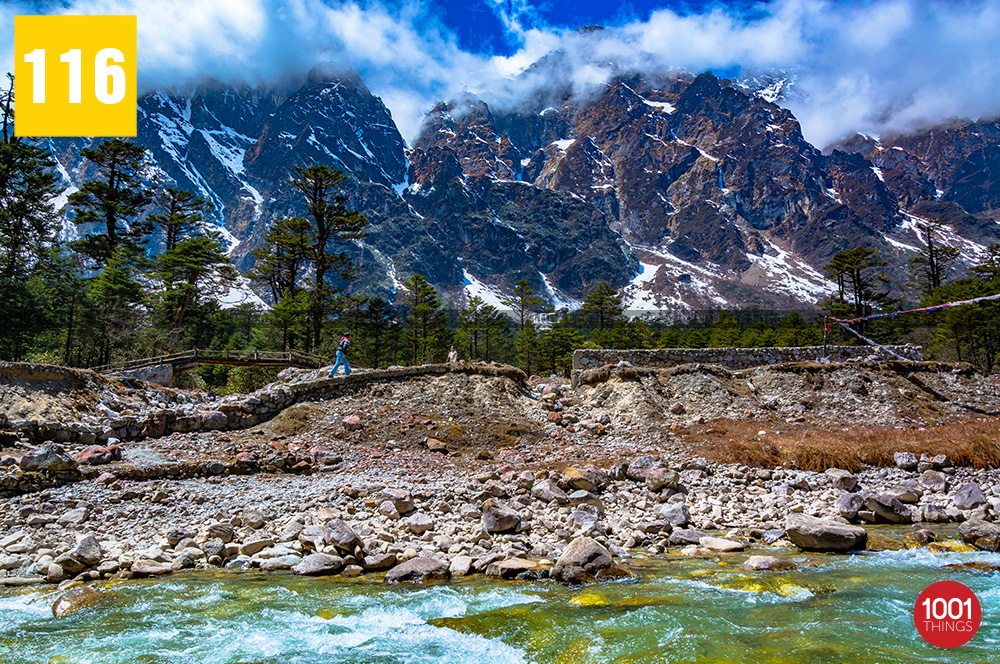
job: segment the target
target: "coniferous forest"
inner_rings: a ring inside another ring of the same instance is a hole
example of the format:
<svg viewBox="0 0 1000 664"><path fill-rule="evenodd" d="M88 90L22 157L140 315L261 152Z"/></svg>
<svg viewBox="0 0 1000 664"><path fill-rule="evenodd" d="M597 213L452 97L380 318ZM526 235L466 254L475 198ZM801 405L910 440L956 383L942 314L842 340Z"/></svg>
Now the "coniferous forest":
<svg viewBox="0 0 1000 664"><path fill-rule="evenodd" d="M934 220L920 227L927 244L908 262L906 283L890 283L883 272L888 260L871 248L859 247L837 253L824 269L836 290L819 311L804 305L802 311L776 312L756 308L676 313L660 319L629 317L622 294L603 281L593 285L579 310L551 311L528 281L518 280L502 311L474 295L453 307L423 274L411 274L393 302L351 288L357 270L346 249L366 236L366 218L350 208L340 190L345 174L320 164L298 169L286 185L299 197L306 216L273 219L261 248L254 251L255 268L245 277L271 306L267 309L247 304L225 308L218 301L238 279L221 237L203 219L211 205L191 193L165 185L149 191L138 184L146 150L129 140L110 139L82 152L95 176L55 209L60 190L52 161L43 145L13 135L13 81L10 75L0 98L0 309L4 314L0 332L0 359L90 367L195 348L243 350L303 350L327 357L342 332L353 333L352 363L363 368L443 361L453 344L462 359L508 362L530 373L567 373L577 348L736 347L795 346L824 344L824 314L847 319L912 306L927 306L1000 292L1000 245L994 244L971 270L959 263L957 251L939 241L940 227ZM880 343L920 342L929 357L966 361L989 373L1000 356L1000 305L993 302L857 324L856 331ZM205 367L187 377L193 387L241 390L269 377L265 371L244 368ZM835 325L825 340L830 343L859 343L856 337Z"/></svg>

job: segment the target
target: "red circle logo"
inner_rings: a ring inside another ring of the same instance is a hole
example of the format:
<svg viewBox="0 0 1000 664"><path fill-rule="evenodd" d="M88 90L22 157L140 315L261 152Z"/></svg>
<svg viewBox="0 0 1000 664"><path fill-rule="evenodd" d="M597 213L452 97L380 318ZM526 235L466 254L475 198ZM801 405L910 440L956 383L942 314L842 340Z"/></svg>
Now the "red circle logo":
<svg viewBox="0 0 1000 664"><path fill-rule="evenodd" d="M965 645L976 633L981 623L981 605L975 593L965 585L954 581L942 581L933 584L924 590L918 598L914 610L914 620L917 630L928 643L940 648L953 648Z"/></svg>

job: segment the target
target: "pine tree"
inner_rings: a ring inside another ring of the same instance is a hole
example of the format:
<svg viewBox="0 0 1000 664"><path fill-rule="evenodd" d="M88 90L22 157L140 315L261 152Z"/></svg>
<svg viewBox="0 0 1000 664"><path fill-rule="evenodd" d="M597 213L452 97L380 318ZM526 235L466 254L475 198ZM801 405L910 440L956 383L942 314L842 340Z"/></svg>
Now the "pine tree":
<svg viewBox="0 0 1000 664"><path fill-rule="evenodd" d="M945 225L936 219L931 219L917 224L917 228L924 233L926 245L909 263L909 269L912 275L911 284L918 288L922 295L926 297L932 294L934 290L944 285L953 264L959 255L958 249L943 244L940 238L943 232Z"/></svg>
<svg viewBox="0 0 1000 664"><path fill-rule="evenodd" d="M860 318L871 314L888 306L891 300L886 288L889 280L878 269L888 264L875 249L861 247L838 252L825 268L826 275L837 283L837 294L825 301L824 306L830 313L837 317ZM863 332L866 327L863 323L858 326Z"/></svg>
<svg viewBox="0 0 1000 664"><path fill-rule="evenodd" d="M144 234L150 232L149 224L140 222L136 219L141 211L151 200L149 193L138 187L139 175L146 148L121 139L112 139L103 142L97 149L84 148L80 154L98 168L99 178L85 183L78 190L69 196L69 204L77 211L73 221L78 224L100 224L104 226L104 233L94 233L74 242L73 248L89 257L99 266L106 265L116 250L124 245L129 252L138 253L138 246Z"/></svg>
<svg viewBox="0 0 1000 664"><path fill-rule="evenodd" d="M569 376L572 366L573 352L583 344L584 338L572 325L568 316L563 316L558 322L542 334L540 354L544 359L543 369L549 371Z"/></svg>
<svg viewBox="0 0 1000 664"><path fill-rule="evenodd" d="M596 287L588 293L581 308L581 315L592 324L596 326L595 338L601 341L606 327L610 327L617 318L621 316L624 310L623 301L623 296L619 293L606 282L601 280Z"/></svg>
<svg viewBox="0 0 1000 664"><path fill-rule="evenodd" d="M442 361L449 342L449 333L443 304L434 286L429 283L424 275L415 274L403 284L407 292L405 301L410 313L406 319L408 339L411 349L411 360L413 364Z"/></svg>
<svg viewBox="0 0 1000 664"><path fill-rule="evenodd" d="M341 187L346 178L342 172L323 165L314 165L307 168L296 167L297 175L287 182L305 197L307 213L312 217L313 236L305 254L312 264L314 282L312 295L311 316L312 346L317 349L321 344L322 327L330 308L330 303L333 292L328 283L328 275L332 272L340 280L353 280L356 275L356 268L346 251L346 246L368 235L362 230L369 222L363 215L346 207L347 197L332 193ZM333 248L338 246L342 248L335 254Z"/></svg>
<svg viewBox="0 0 1000 664"><path fill-rule="evenodd" d="M236 271L230 264L218 236L214 234L210 236L200 236L181 240L173 247L158 258L158 273L165 287L164 302L175 309L167 345L167 353L174 353L189 306L199 301L211 301L228 291L236 277Z"/></svg>
<svg viewBox="0 0 1000 664"><path fill-rule="evenodd" d="M274 305L267 317L268 324L276 331L280 332L280 343L282 351L295 347L297 342L305 337L304 317L308 310L312 295L302 291L299 281L314 234L314 228L311 221L301 217L287 218L276 219L265 236L263 246L253 251L256 263L250 274L251 280L269 289Z"/></svg>
<svg viewBox="0 0 1000 664"><path fill-rule="evenodd" d="M203 218L203 213L212 209L211 204L187 191L171 188L167 188L154 195L154 205L162 212L148 215L148 220L160 229L163 236L164 246L164 251L168 252L174 249L182 239L198 232Z"/></svg>
<svg viewBox="0 0 1000 664"><path fill-rule="evenodd" d="M515 282L515 286L511 297L502 300L505 305L512 307L514 318L518 323L518 330L522 329L530 317L530 314L538 308L544 301L542 298L535 295L536 290L532 288L529 281L522 279Z"/></svg>
<svg viewBox="0 0 1000 664"><path fill-rule="evenodd" d="M50 170L54 164L48 158L47 152L36 144L14 135L13 77L8 74L8 89L0 89L0 309L3 319L0 329L0 359L22 360L34 339L45 330L49 312L41 283L35 277L43 268L51 246L55 243L56 217L51 201L56 196L56 177Z"/></svg>

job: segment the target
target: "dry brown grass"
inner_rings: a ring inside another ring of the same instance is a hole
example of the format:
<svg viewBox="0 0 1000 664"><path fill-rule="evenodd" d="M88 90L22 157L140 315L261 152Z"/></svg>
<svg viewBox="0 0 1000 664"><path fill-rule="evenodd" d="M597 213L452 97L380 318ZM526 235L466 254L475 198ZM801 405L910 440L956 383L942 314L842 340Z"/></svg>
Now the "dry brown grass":
<svg viewBox="0 0 1000 664"><path fill-rule="evenodd" d="M762 426L760 422L745 422L730 420L715 420L690 430L688 438L701 444L699 452L716 461L768 468L779 466L819 471L834 467L856 472L866 466L894 466L894 452L912 452L918 456L945 454L953 464L978 468L1000 467L1000 419L991 417L972 419L919 429L871 428L818 428ZM762 429L768 431L764 436L757 435Z"/></svg>

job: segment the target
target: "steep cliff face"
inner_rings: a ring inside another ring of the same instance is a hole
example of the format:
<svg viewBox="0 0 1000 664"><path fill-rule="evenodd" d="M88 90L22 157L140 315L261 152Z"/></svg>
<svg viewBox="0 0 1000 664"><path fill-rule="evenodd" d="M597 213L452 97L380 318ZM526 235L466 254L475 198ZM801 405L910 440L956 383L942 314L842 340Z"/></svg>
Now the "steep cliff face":
<svg viewBox="0 0 1000 664"><path fill-rule="evenodd" d="M995 239L1000 205L1000 122L965 122L892 137L853 136L824 153L806 141L793 114L773 103L791 92L786 79L766 76L731 83L711 75L620 76L587 97L575 97L568 88L546 89L512 109L494 108L472 95L439 104L429 112L421 134L408 149L387 109L355 74L314 71L301 84L266 89L208 81L189 91L159 91L140 98L138 141L149 150L146 183L186 188L213 202L212 223L229 236L236 265L246 270L272 219L304 211L287 182L297 167L317 163L341 169L351 177L343 192L371 221L369 236L351 250L364 268L357 287L389 296L410 273L423 272L454 301L473 291L498 302L517 279L527 279L554 305L575 306L600 279L627 290L629 306L638 310L678 310L751 304L795 308L814 304L831 291L821 269L837 250L858 246L876 247L899 264L922 240L916 224L933 216L951 225L947 240L971 258L982 243ZM88 139L60 139L50 142L69 189L93 175L79 156ZM524 73L527 77L561 65L556 53Z"/></svg>

